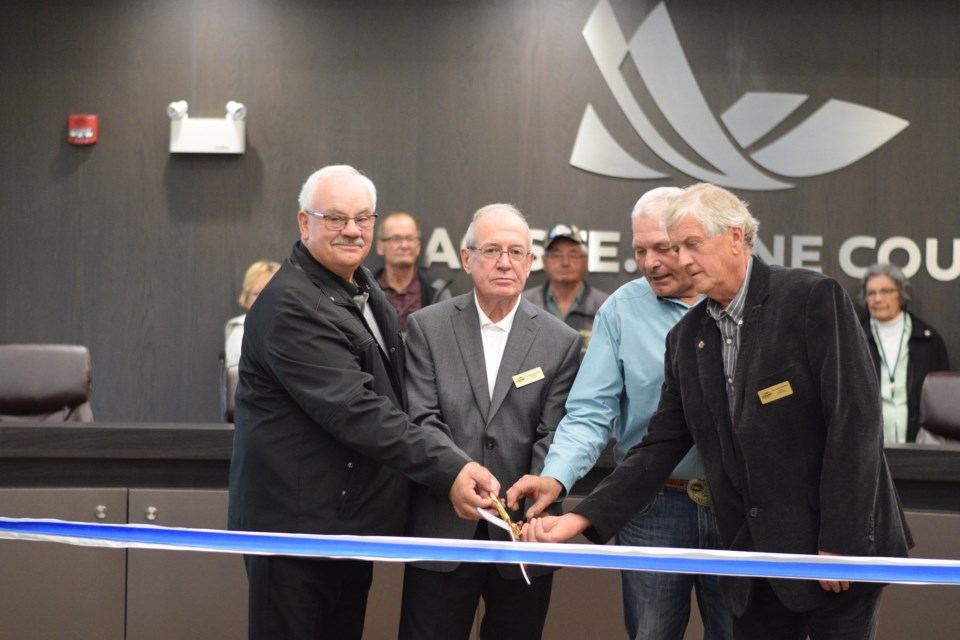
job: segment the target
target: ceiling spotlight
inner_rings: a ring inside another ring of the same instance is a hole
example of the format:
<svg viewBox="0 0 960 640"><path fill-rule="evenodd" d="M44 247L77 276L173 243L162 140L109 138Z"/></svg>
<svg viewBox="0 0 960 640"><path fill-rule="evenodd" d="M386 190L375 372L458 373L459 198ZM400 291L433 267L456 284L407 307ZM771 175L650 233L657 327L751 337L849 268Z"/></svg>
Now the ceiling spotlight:
<svg viewBox="0 0 960 640"><path fill-rule="evenodd" d="M171 102L167 108L167 115L172 120L180 120L187 117L188 107L188 103L184 100L178 100L180 101Z"/></svg>
<svg viewBox="0 0 960 640"><path fill-rule="evenodd" d="M226 115L234 120L244 120L247 114L247 110L244 104L233 100L226 102Z"/></svg>

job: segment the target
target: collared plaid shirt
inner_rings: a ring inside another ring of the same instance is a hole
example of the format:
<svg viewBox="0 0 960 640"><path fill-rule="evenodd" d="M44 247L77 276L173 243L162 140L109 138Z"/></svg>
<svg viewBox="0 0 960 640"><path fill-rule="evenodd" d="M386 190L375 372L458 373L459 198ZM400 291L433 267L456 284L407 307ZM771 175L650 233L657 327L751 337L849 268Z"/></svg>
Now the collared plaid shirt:
<svg viewBox="0 0 960 640"><path fill-rule="evenodd" d="M722 341L721 345L724 368L725 386L728 398L728 404L732 418L733 402L733 390L738 354L741 341L741 330L745 313L745 305L753 261L752 255L749 260L744 280L739 291L724 310L719 303L712 299L708 300L706 310L709 315L714 319L721 333Z"/></svg>

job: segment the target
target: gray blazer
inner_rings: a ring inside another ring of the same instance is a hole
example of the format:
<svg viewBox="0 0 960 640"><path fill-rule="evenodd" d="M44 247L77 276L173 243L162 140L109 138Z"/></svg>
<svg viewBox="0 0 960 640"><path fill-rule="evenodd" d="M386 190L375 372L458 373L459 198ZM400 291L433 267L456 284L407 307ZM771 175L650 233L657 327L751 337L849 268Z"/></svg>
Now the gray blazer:
<svg viewBox="0 0 960 640"><path fill-rule="evenodd" d="M563 416L566 397L577 372L582 339L580 335L557 318L521 299L499 369L492 400L489 395L479 320L473 291L467 294L419 310L408 318L406 385L410 418L416 423L434 428L450 437L468 456L486 466L499 480L504 490L525 474L539 474L556 427ZM408 536L473 539L478 522L460 519L451 508L448 496L431 493L425 486L414 486L407 526ZM512 376L540 368L544 379L517 387ZM421 568L451 572L458 563L416 563ZM514 566L500 566L501 574L510 577L520 574ZM509 539L505 532L491 526L491 539ZM522 511L511 513L511 518L522 519Z"/></svg>

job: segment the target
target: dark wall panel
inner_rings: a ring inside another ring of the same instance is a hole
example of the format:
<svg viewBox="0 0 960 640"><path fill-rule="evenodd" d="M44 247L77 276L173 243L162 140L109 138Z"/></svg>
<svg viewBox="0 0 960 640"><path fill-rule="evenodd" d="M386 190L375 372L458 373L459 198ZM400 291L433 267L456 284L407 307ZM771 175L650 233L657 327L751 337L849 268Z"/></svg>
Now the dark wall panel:
<svg viewBox="0 0 960 640"><path fill-rule="evenodd" d="M591 229L622 231L617 260L630 258L626 217L634 201L651 186L696 182L654 155L638 137L611 95L580 33L597 0L409 1L93 0L84 2L6 3L0 44L0 340L74 342L90 345L95 369L94 411L103 420L203 422L219 418L217 358L225 319L239 312L235 299L244 267L257 258L283 259L296 238L295 213L299 186L310 171L331 162L347 162L365 170L379 186L381 213L402 208L420 215L426 237L439 226L458 242L474 209L493 201L514 201L540 230L562 220ZM927 237L939 240L941 268L952 265L959 199L960 10L949 0L776 3L762 1L668 0L666 5L688 61L713 112L719 115L747 90L806 93L810 100L771 134L775 139L832 97L867 106L910 120L910 126L873 153L840 171L795 180L797 188L781 191L738 191L761 221L761 240L770 247L783 235L789 264L793 236L823 236L818 264L853 292L857 281L841 270L839 245L850 236L908 237L923 249ZM238 156L170 155L167 103L186 98L193 117L219 117L230 98L248 107L246 155ZM572 144L587 103L592 105L621 146L639 160L672 177L653 181L610 178L570 167ZM956 279L935 281L923 266L914 278L917 312L944 333L953 356L960 359ZM621 68L639 102L668 141L695 159L655 104L631 58ZM66 144L66 115L88 112L101 116L101 142L88 149ZM659 2L610 0L620 28L628 39ZM634 276L624 270L593 275L594 283L610 290ZM429 268L467 290L464 274L435 263ZM872 253L862 249L855 257L865 267Z"/></svg>

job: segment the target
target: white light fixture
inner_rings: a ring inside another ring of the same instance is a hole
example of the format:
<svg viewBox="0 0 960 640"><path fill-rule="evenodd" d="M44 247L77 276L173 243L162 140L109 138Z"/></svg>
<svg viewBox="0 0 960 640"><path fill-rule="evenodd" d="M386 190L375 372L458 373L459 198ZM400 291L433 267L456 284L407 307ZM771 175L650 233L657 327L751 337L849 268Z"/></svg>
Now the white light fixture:
<svg viewBox="0 0 960 640"><path fill-rule="evenodd" d="M245 150L245 120L247 113L246 107L241 103L233 100L227 102L225 106L226 112L223 118L190 118L188 114L188 103L184 100L170 102L167 108L167 115L171 120L170 153L202 153L243 154Z"/></svg>
<svg viewBox="0 0 960 640"><path fill-rule="evenodd" d="M171 102L167 108L167 115L172 120L179 120L187 117L188 109L188 103L184 100L178 100L180 101Z"/></svg>
<svg viewBox="0 0 960 640"><path fill-rule="evenodd" d="M225 104L227 117L231 118L234 120L245 120L247 112L244 104L236 101L231 100Z"/></svg>

